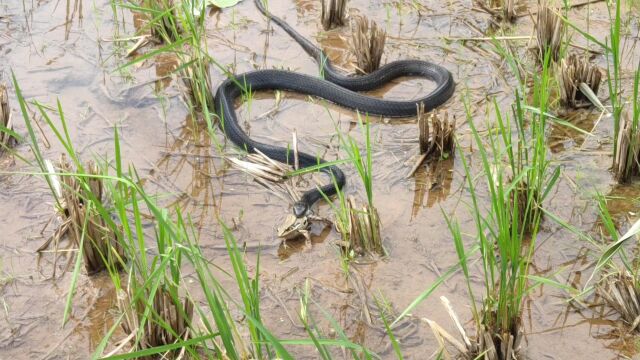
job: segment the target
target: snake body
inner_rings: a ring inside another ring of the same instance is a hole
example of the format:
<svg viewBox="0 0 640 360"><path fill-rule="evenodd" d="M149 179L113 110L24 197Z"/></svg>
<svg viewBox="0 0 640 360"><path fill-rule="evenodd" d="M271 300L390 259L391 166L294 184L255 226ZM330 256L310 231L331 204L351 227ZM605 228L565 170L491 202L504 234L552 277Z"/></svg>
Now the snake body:
<svg viewBox="0 0 640 360"><path fill-rule="evenodd" d="M389 117L400 117L415 116L417 112L416 104L423 103L427 110L434 109L448 100L453 93L455 85L450 72L437 64L418 60L400 60L389 63L369 74L354 77L344 75L333 66L322 50L305 38L283 20L271 14L264 6L260 0L255 0L256 7L268 18L289 34L320 65L324 79L284 70L260 70L248 72L228 79L221 84L215 95L216 110L221 120L221 125L225 134L233 143L251 153L258 150L276 161L288 163L290 151L285 147L257 142L249 137L239 124L234 105L234 100L242 95L244 86L252 91L267 90L284 90L319 97L338 105L364 113ZM398 101L386 100L363 95L357 92L374 90L395 79L404 76L423 77L436 83L436 88L426 96L410 101ZM345 183L345 174L336 166L328 166L320 169L335 179L318 189L307 190L293 206L293 212L296 217L304 217L312 205L323 197L322 192L327 196L333 196ZM325 161L309 154L298 152L300 169L316 165Z"/></svg>

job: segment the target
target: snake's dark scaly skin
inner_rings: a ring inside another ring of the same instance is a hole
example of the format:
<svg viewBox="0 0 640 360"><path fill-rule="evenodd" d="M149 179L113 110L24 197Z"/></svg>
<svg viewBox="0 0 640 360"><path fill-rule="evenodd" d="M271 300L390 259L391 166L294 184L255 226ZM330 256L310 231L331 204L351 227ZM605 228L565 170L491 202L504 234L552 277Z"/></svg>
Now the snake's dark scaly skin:
<svg viewBox="0 0 640 360"><path fill-rule="evenodd" d="M276 161L285 163L289 161L289 150L285 147L261 143L253 140L247 135L238 123L233 101L242 94L242 88L239 84L254 91L265 90L285 90L320 97L338 105L365 113L389 117L401 117L416 116L418 103L423 103L426 110L432 110L447 101L453 93L455 85L450 72L441 66L429 62L417 60L406 60L394 61L383 66L370 74L354 77L344 75L334 68L321 49L302 36L283 20L270 14L259 0L255 0L256 7L267 17L288 33L311 56L322 66L323 79L289 71L279 70L261 70L248 72L227 80L219 87L215 96L216 110L221 119L221 124L226 135L233 143L251 153L257 149ZM421 98L409 101L394 101L375 98L363 95L357 92L376 89L400 76L412 76L425 78L436 83L436 88L429 94ZM297 217L305 216L312 205L323 197L321 192L330 197L336 193L336 186L341 189L345 183L344 173L337 166L329 166L320 170L335 177L335 186L333 180L319 189L312 189L304 193L301 199L294 204L293 211ZM300 169L325 162L324 160L305 153L298 152Z"/></svg>

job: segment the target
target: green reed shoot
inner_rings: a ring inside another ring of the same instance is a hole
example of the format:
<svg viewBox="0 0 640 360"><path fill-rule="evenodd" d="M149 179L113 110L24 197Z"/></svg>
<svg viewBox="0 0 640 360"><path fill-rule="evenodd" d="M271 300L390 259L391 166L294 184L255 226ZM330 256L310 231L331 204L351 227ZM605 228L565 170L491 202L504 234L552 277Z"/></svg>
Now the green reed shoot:
<svg viewBox="0 0 640 360"><path fill-rule="evenodd" d="M496 126L487 133L487 145L480 136L472 117L469 103L465 101L467 118L480 159L482 171L481 184L475 184L477 177L471 173L471 167L463 153L460 157L465 171L470 199L470 211L475 223L477 244L480 250L483 280L482 308L476 308L477 298L471 286L470 269L461 231L456 220L446 217L453 239L472 304L472 314L479 333L489 332L495 342L508 341L508 337L518 338L522 304L529 288L528 269L533 252L542 213L541 208L543 201L557 181L559 170L552 171L547 157L546 136L545 132L548 103L548 86L550 79L548 67L550 57L547 53L541 75L534 78L534 86L531 106L523 104L523 100L517 93L513 113L515 124L511 123L511 117L502 113L494 101ZM480 194L485 192L484 184L489 197L489 205L481 204ZM525 119L530 120L529 130L525 132ZM511 132L514 124L517 130L516 135Z"/></svg>
<svg viewBox="0 0 640 360"><path fill-rule="evenodd" d="M622 56L621 41L621 1L616 1L613 17L609 6L608 8L610 21L610 26L606 49L608 87L613 110L614 128L614 134L618 134L621 113L623 105L621 97L622 88L621 77L621 60ZM617 143L614 139L614 154L617 149Z"/></svg>
<svg viewBox="0 0 640 360"><path fill-rule="evenodd" d="M374 207L373 200L373 174L371 138L369 120L367 114L364 122L359 112L358 115L358 124L365 137L365 153L363 154L356 140L349 136L344 136L339 130L338 133L343 149L345 150L351 162L354 166L364 186L368 202L370 207Z"/></svg>

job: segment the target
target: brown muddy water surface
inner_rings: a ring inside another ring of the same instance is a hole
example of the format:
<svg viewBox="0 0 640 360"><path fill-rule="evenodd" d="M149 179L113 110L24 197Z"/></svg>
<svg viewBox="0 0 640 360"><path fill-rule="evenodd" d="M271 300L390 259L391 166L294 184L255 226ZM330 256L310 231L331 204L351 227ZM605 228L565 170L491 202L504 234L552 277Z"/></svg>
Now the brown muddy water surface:
<svg viewBox="0 0 640 360"><path fill-rule="evenodd" d="M217 215L233 226L237 240L247 246L247 263L254 264L261 247L262 311L267 327L281 338L306 337L297 317L299 292L306 279L311 279L313 299L339 321L349 336L389 359L394 356L381 325L367 321L367 311L377 314L372 296L381 292L400 311L458 260L442 211L457 216L465 233L475 232L467 207L464 171L458 158L421 168L413 178L405 179L418 151L415 119L393 120L373 118L374 197L383 225L383 239L390 256L377 262L352 266L353 281L345 281L334 242L340 238L336 230L315 225L310 249L295 241L284 250L274 230L290 211L289 204L223 162L213 142L225 144L223 135L210 138L199 123L191 120L172 69L177 65L171 56L160 56L119 72L114 69L128 61L124 55L133 42L122 44L110 40L135 34L133 15L123 8L114 11L109 1L0 0L0 76L8 84L13 70L26 97L51 104L60 99L69 122L70 136L83 159L95 157L113 158L113 126L120 126L123 160L134 165L145 180L146 191L163 195L167 205L177 203L194 218L205 254L215 265L229 269ZM0 359L87 359L109 327L116 312L113 289L107 278L81 276L70 322L60 327L71 276L63 276L68 261L58 261L54 274L53 255L45 254L39 261L35 251L53 230L45 226L53 215L53 200L42 178L14 173L35 170L4 154L0 162L0 240ZM489 42L447 41L452 38L484 36L492 32L490 16L472 9L471 1L352 1L348 4L350 15L365 14L386 28L389 36L383 62L411 58L433 61L451 70L457 84L456 94L442 107L458 119L458 138L471 164L478 164L464 115L463 96L469 97L475 122L482 128L492 119L491 97L505 108L512 103L516 80ZM592 197L597 191L617 197L612 210L622 226L639 211L637 185L615 186L609 168L611 161L611 119L594 110L583 110L566 117L593 136L552 125L549 134L553 164L562 168L561 182L544 206L582 231L597 232L597 216ZM541 285L525 301L526 356L531 359L615 359L635 356L634 340L621 341L616 316L596 298L587 299L587 309L568 304L564 291ZM258 68L286 68L316 76L318 67L289 36L263 19L250 0L244 0L236 7L206 14L209 54L236 74ZM334 121L343 132L362 138L354 113L288 92L277 107L273 93L257 93L251 105L239 107L240 120L254 138L267 142L289 143L293 129L297 131L301 148L330 160L339 157ZM594 256L588 245L548 219L543 224L532 266L533 273L575 286L583 286L592 268ZM463 320L470 320L470 305L462 275L456 274L422 303L396 332L407 358L426 359L436 351L437 343L422 318L430 318L453 332L452 324L437 298L445 294ZM350 60L346 55L348 29L324 32L319 23L320 1L300 0L270 1L272 12L284 18L305 36L320 43L339 66L350 70ZM569 17L602 41L608 30L608 16L604 3L569 10ZM430 90L429 82L410 80L392 84L374 93L389 98L413 98ZM629 70L637 60L637 23L633 22L625 45L630 56L622 65ZM348 177L346 192L365 200L364 191L353 169L343 165ZM57 160L61 149L47 128L40 137L48 158ZM523 16L508 32L527 36L533 33L532 17ZM13 94L11 98L17 133L27 134ZM509 41L522 57L533 56L527 49L534 41ZM33 159L25 143L16 147L20 156ZM293 348L299 358L316 358L304 348ZM212 72L214 87L225 78L216 68ZM331 218L331 208L323 202L317 212ZM581 46L592 46L575 33L571 42ZM185 268L186 284L198 282ZM535 1L525 1L525 9L536 11ZM604 56L594 55L596 63L606 67ZM474 280L481 285L480 267ZM329 323L320 323L329 334ZM152 51L149 45L139 53Z"/></svg>

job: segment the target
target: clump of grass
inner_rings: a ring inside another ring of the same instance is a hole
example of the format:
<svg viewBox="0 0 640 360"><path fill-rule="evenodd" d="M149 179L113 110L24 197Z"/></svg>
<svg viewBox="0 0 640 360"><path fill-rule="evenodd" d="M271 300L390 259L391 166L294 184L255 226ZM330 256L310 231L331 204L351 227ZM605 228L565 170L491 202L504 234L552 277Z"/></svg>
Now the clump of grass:
<svg viewBox="0 0 640 360"><path fill-rule="evenodd" d="M360 208L354 197L348 197L346 205L346 211L348 218L346 225L339 231L342 235L342 241L346 246L346 250L350 255L365 256L375 255L382 256L387 255L383 246L380 231L380 220L376 209L368 204L364 204Z"/></svg>
<svg viewBox="0 0 640 360"><path fill-rule="evenodd" d="M12 146L15 139L12 135L13 129L11 117L11 111L9 106L7 89L4 84L0 84L0 153L4 149Z"/></svg>
<svg viewBox="0 0 640 360"><path fill-rule="evenodd" d="M633 176L640 174L639 160L640 162L640 132L638 128L638 122L637 115L632 117L627 113L622 113L618 133L616 138L617 146L616 152L614 155L614 160L613 169L616 180L620 183L625 183Z"/></svg>
<svg viewBox="0 0 640 360"><path fill-rule="evenodd" d="M322 195L332 208L335 214L335 225L342 238L340 245L344 255L343 259L350 260L358 256L386 256L386 251L382 243L380 218L374 205L373 196L372 154L370 128L368 121L363 122L359 113L358 116L358 123L365 136L365 154L361 151L355 139L344 135L338 130L338 134L342 147L348 155L348 162L353 164L364 186L368 202L360 207L353 197L347 197L341 189L336 185L336 194L338 198L338 205L334 205L323 192ZM322 166L328 166L344 162L342 161L322 164ZM303 169L297 173L306 171Z"/></svg>
<svg viewBox="0 0 640 360"><path fill-rule="evenodd" d="M124 249L119 240L117 232L105 222L100 213L100 209L104 209L106 198L101 177L103 172L93 161L86 164L86 175L81 168L75 174L67 158L63 155L58 164L60 175L50 174L53 179L60 178L52 181L58 185L54 187L59 206L58 210L63 222L53 236L40 247L38 251L44 251L52 242L57 245L63 236L68 236L73 246L81 249L86 271L91 274L114 267L122 267L126 258Z"/></svg>
<svg viewBox="0 0 640 360"><path fill-rule="evenodd" d="M324 30L329 30L336 27L344 25L346 20L346 10L347 0L322 0L321 20Z"/></svg>
<svg viewBox="0 0 640 360"><path fill-rule="evenodd" d="M623 235L618 234L617 227L607 207L606 197L598 194L597 198L602 228L612 242L602 251L602 255L598 261L593 277L598 271L603 270L596 288L598 292L612 308L616 310L631 331L637 331L640 324L640 261L633 255L629 256L625 247L625 243L632 239L636 239L636 235L640 230L640 221L638 221ZM619 261L614 260L615 254L619 254Z"/></svg>
<svg viewBox="0 0 640 360"><path fill-rule="evenodd" d="M122 290L118 293L118 307L123 314L122 329L127 334L134 334L139 333L143 334L134 345L134 349L148 349L173 344L179 341L187 341L191 336L189 330L193 315L194 306L191 300L186 297L183 302L165 286L161 285L151 297L148 289L144 289L141 295L134 302L135 294L133 290L126 291ZM137 284L135 288L145 287L143 284ZM146 302L148 298L152 299L149 306ZM144 318L148 312L150 318ZM143 328L139 328L140 324L144 324ZM145 357L151 359L153 357Z"/></svg>
<svg viewBox="0 0 640 360"><path fill-rule="evenodd" d="M254 178L276 183L280 183L285 181L288 173L292 170L291 166L273 160L257 149L255 153L247 154L243 160L233 157L229 157L228 160L232 166L254 177Z"/></svg>
<svg viewBox="0 0 640 360"><path fill-rule="evenodd" d="M509 178L498 159L491 160L485 151L473 124L472 129L481 153L484 170L487 175L487 183L491 201L489 209L480 208L476 188L466 159L462 159L468 179L468 185L472 200L472 214L475 220L478 242L482 256L481 260L484 271L484 293L481 307L476 306L476 299L470 284L469 271L461 232L458 224L447 217L447 223L452 234L464 276L467 280L476 332L476 336L467 343L461 354L463 358L474 359L478 356L493 360L517 359L522 336L521 319L521 305L527 289L526 275L528 270L528 259L530 259L535 241L531 240L529 246L525 246L524 232L520 226L519 214L527 210L518 208L522 202L512 200L511 192L516 184L507 182ZM534 228L534 237L537 226L537 221Z"/></svg>
<svg viewBox="0 0 640 360"><path fill-rule="evenodd" d="M640 130L639 126L640 120L640 68L635 73L633 92L631 99L631 108L616 115L615 108L613 113L615 126L617 132L614 139L614 150L613 169L616 180L620 183L625 183L633 176L640 175ZM618 120L615 119L617 115Z"/></svg>
<svg viewBox="0 0 640 360"><path fill-rule="evenodd" d="M517 0L476 0L475 2L479 7L493 16L499 19L512 23L516 20L518 16L516 6L517 8Z"/></svg>
<svg viewBox="0 0 640 360"><path fill-rule="evenodd" d="M367 202L360 210L353 199L344 200L344 194L338 194L342 197L340 203L341 207L342 219L347 221L342 227L343 232L341 232L344 241L349 244L350 249L362 249L363 253L368 255L375 254L382 256L387 254L382 244L380 220L373 199L373 172L370 126L367 118L364 122L358 113L358 123L365 136L365 154L362 153L357 143L353 138L340 135L342 145L348 155L351 162L354 166L365 188L367 196Z"/></svg>
<svg viewBox="0 0 640 360"><path fill-rule="evenodd" d="M612 110L611 114L614 124L613 168L614 176L619 183L624 183L629 181L631 177L640 175L640 168L638 164L640 149L640 130L638 125L640 120L640 95L638 90L640 81L640 69L636 69L634 79L633 93L629 100L632 107L625 112L625 102L623 98L623 84L621 63L623 55L623 47L621 43L622 20L621 1L617 1L612 15L611 7L608 7L610 22L609 34L605 48L607 56L607 81Z"/></svg>
<svg viewBox="0 0 640 360"><path fill-rule="evenodd" d="M610 273L604 276L600 284L598 293L604 298L607 303L619 313L621 317L628 326L630 331L635 331L640 323L640 288L638 284L639 279L626 270L612 270Z"/></svg>
<svg viewBox="0 0 640 360"><path fill-rule="evenodd" d="M352 37L350 45L350 50L356 59L356 69L358 73L365 74L370 73L378 69L380 66L386 40L386 31L378 26L374 21L369 21L365 16L355 18L351 26Z"/></svg>
<svg viewBox="0 0 640 360"><path fill-rule="evenodd" d="M579 108L591 106L590 98L592 94L597 94L602 78L602 73L598 67L592 64L586 59L575 54L571 54L568 58L561 61L557 75L560 91L560 101L563 106L574 108Z"/></svg>
<svg viewBox="0 0 640 360"><path fill-rule="evenodd" d="M193 111L203 113L208 113L214 110L215 103L214 103L211 78L209 68L208 56L198 47L191 47L191 49L186 57L182 56L180 60L183 65L180 71L181 76L185 89L185 98L190 105Z"/></svg>
<svg viewBox="0 0 640 360"><path fill-rule="evenodd" d="M420 156L413 168L409 172L408 177L412 176L424 161L437 160L446 159L454 155L455 147L455 136L456 122L455 117L450 120L447 112L440 112L436 110L429 113L425 113L424 104L419 104L417 113L419 136L419 148Z"/></svg>
<svg viewBox="0 0 640 360"><path fill-rule="evenodd" d="M445 159L454 154L455 148L455 136L456 122L455 118L450 119L447 112L440 112L436 110L430 113L426 117L424 114L424 104L421 104L419 111L418 120L420 135L419 141L421 154L426 154L430 157L436 159Z"/></svg>
<svg viewBox="0 0 640 360"><path fill-rule="evenodd" d="M457 330L462 338L462 342L456 340L456 338L435 322L428 319L424 319L430 327L435 336L438 341L442 353L446 354L445 358L450 358L445 346L445 342L449 342L455 347L459 354L459 359L470 360L482 359L489 360L509 360L518 359L523 335L519 324L517 329L508 334L506 334L507 338L501 342L502 347L497 349L492 335L489 331L483 330L478 332L475 339L468 335L458 317L447 298L443 296L440 299L448 314L454 323ZM512 336L513 332L517 336Z"/></svg>
<svg viewBox="0 0 640 360"><path fill-rule="evenodd" d="M537 48L538 58L541 63L544 62L545 54L550 53L551 59L554 61L558 61L560 56L560 52L565 31L565 24L562 18L557 15L557 10L548 7L546 3L543 3L538 6L537 20L535 26L536 30Z"/></svg>
<svg viewBox="0 0 640 360"><path fill-rule="evenodd" d="M148 16L148 23L143 29L149 29L151 34L155 40L161 43L170 43L180 39L183 30L179 21L178 10L180 6L173 0L142 0L139 10Z"/></svg>
<svg viewBox="0 0 640 360"><path fill-rule="evenodd" d="M465 102L465 108L485 178L481 180L489 195L487 207L482 205L476 181L478 177L471 173L469 162L464 156L460 156L465 171L470 199L470 209L476 228L476 248L480 250L483 281L483 292L479 306L471 281L468 255L471 250L465 250L462 232L457 222L449 217L445 217L452 236L463 274L467 282L476 334L474 339L468 339L460 350L464 358L472 359L481 358L496 360L518 359L523 332L521 319L523 301L529 290L528 272L542 215L541 204L557 182L559 170L551 171L547 154L545 129L548 105L549 57L547 53L541 76L534 78L533 103L536 109L530 119L528 129L529 133L525 133L525 107L523 100L517 92L513 111L517 135L513 140L511 117L503 115L495 101L494 105L497 124L496 131L488 131L488 144L483 142L473 120L468 102Z"/></svg>
<svg viewBox="0 0 640 360"><path fill-rule="evenodd" d="M640 131L639 127L640 115L640 96L639 92L640 74L640 69L636 69L634 80L633 93L629 100L631 108L624 112L625 104L623 100L623 88L621 74L622 70L621 65L622 54L621 39L622 16L621 11L621 4L617 0L613 16L609 7L610 30L606 48L607 56L607 81L612 110L612 116L614 124L613 168L614 176L619 183L625 183L632 177L640 173L638 162L640 150Z"/></svg>

